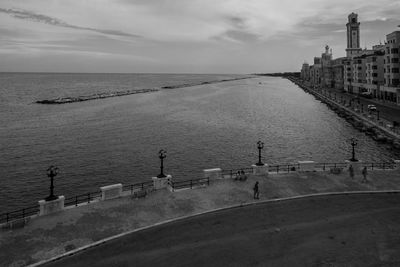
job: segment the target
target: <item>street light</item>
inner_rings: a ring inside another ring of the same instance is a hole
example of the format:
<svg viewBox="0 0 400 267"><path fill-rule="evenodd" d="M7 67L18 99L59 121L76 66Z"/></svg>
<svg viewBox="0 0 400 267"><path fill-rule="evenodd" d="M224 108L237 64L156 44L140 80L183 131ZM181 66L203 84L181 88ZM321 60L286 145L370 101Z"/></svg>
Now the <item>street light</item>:
<svg viewBox="0 0 400 267"><path fill-rule="evenodd" d="M51 201L57 199L58 197L54 195L54 188L53 181L55 176L57 176L58 172L58 168L52 165L47 170L47 175L50 179L51 180L50 187L50 195L46 198L44 199L47 201Z"/></svg>
<svg viewBox="0 0 400 267"><path fill-rule="evenodd" d="M352 151L352 159L351 157L350 161L355 162L359 161L355 158L355 147L357 144L357 139L353 138L351 138L350 141L351 141Z"/></svg>
<svg viewBox="0 0 400 267"><path fill-rule="evenodd" d="M156 176L158 177L156 178L163 178L167 177L163 172L163 159L166 158L166 151L162 149L159 152L159 157L161 161L160 170L160 174Z"/></svg>
<svg viewBox="0 0 400 267"><path fill-rule="evenodd" d="M257 166L261 166L265 165L261 162L261 151L264 147L264 143L260 141L257 142L257 147L259 151L259 159L258 163L256 163Z"/></svg>

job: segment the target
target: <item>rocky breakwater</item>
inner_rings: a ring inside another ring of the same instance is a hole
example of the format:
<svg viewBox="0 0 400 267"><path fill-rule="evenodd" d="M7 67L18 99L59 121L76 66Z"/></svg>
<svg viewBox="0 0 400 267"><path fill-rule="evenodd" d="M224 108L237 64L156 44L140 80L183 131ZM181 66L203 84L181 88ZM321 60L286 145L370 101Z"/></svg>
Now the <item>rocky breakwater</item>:
<svg viewBox="0 0 400 267"><path fill-rule="evenodd" d="M105 98L121 96L142 93L155 92L160 90L156 89L152 88L153 89L141 89L122 91L111 92L92 94L92 95L73 97L67 97L52 99L39 100L35 103L42 104L64 104L78 102L86 101Z"/></svg>
<svg viewBox="0 0 400 267"><path fill-rule="evenodd" d="M376 121L364 114L359 111L352 110L349 106L346 106L316 91L305 85L299 80L292 77L287 78L305 91L313 95L317 99L324 103L331 109L348 122L355 128L369 136L376 141L382 143L386 143L390 145L395 149L400 150L400 137L395 133L388 130L382 126L382 122Z"/></svg>
<svg viewBox="0 0 400 267"><path fill-rule="evenodd" d="M245 77L226 79L218 80L201 82L197 83L188 84L184 84L165 86L161 88L163 89L175 89L187 87L191 87L195 86L211 84L224 82L241 80L245 79L252 78L250 75L249 77Z"/></svg>

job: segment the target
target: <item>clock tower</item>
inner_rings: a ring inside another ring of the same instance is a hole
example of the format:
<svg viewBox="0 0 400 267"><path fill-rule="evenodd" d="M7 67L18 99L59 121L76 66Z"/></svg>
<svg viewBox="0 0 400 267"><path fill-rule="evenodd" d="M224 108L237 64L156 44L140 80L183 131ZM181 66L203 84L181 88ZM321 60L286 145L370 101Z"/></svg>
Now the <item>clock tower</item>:
<svg viewBox="0 0 400 267"><path fill-rule="evenodd" d="M356 55L362 50L360 47L360 24L357 19L358 15L354 13L351 13L348 17L348 23L346 24L347 30L347 47L346 51L347 57L352 57Z"/></svg>

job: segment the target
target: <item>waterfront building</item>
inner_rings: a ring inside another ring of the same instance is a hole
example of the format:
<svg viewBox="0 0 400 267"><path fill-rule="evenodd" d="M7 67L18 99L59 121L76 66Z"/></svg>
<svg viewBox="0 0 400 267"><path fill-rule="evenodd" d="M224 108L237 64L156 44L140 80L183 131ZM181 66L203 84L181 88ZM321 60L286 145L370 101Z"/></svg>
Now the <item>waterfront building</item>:
<svg viewBox="0 0 400 267"><path fill-rule="evenodd" d="M305 62L306 63L303 63L301 71L301 79L303 79L305 81L309 81L310 79L310 68L309 64Z"/></svg>
<svg viewBox="0 0 400 267"><path fill-rule="evenodd" d="M321 77L321 86L326 87L332 87L333 83L333 79L332 62L332 51L330 50L328 45L326 45L325 48L325 52L321 54L321 72L322 70Z"/></svg>
<svg viewBox="0 0 400 267"><path fill-rule="evenodd" d="M310 82L312 86L316 87L320 87L321 83L321 75L322 71L321 58L317 57L314 57L314 63L312 67L311 69L310 67Z"/></svg>
<svg viewBox="0 0 400 267"><path fill-rule="evenodd" d="M347 59L346 57L342 57L332 60L332 77L333 79L332 83L332 88L343 90L344 84L344 80L345 78L344 73L344 69L345 63Z"/></svg>
<svg viewBox="0 0 400 267"><path fill-rule="evenodd" d="M380 88L384 83L384 63L383 65L384 56L383 45L378 45L373 47L374 53L366 56L366 83L364 87L366 91L371 97L376 98L380 95Z"/></svg>
<svg viewBox="0 0 400 267"><path fill-rule="evenodd" d="M391 33L386 36L387 39L385 45L385 55L383 60L384 66L384 84L381 88L379 97L382 99L400 104L400 75L399 71L400 67L399 57L400 41L400 31L396 31Z"/></svg>

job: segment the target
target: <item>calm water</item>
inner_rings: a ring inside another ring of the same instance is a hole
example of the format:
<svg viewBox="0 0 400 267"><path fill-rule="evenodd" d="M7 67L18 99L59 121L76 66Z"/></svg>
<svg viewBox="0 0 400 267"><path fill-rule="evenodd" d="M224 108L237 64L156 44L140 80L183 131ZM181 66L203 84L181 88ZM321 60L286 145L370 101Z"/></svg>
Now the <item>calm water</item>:
<svg viewBox="0 0 400 267"><path fill-rule="evenodd" d="M287 80L279 78L264 77L156 92L63 105L46 105L32 104L35 100L65 96L78 96L92 93L140 88L149 88L237 77L233 75L173 75L145 74L0 74L0 180L0 213L33 204L48 195L49 182L45 172L49 165L58 165L60 172L55 181L56 194L70 196L97 190L99 186L122 182L126 184L147 180L159 173L159 160L156 153L162 148L167 150L166 172L173 175L176 180L202 177L202 169L215 167L232 168L249 166L257 160L256 142L260 139L265 142L264 156L267 163L287 163L299 160L342 161L350 156L349 137L359 138L357 153L359 159L381 161L399 157L386 146L381 145L356 130L324 105Z"/></svg>

